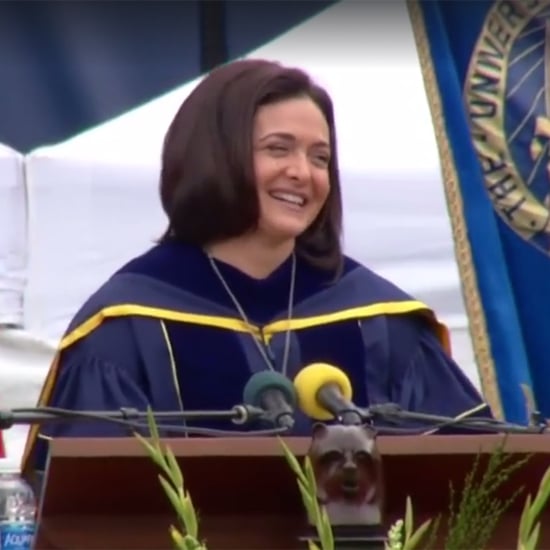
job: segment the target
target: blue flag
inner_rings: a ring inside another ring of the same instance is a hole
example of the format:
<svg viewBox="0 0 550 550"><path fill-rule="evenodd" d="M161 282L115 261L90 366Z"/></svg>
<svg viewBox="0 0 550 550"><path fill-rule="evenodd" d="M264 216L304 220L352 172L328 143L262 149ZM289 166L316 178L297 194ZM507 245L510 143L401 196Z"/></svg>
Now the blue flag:
<svg viewBox="0 0 550 550"><path fill-rule="evenodd" d="M484 395L496 414L511 421L526 422L528 417L524 390L532 389L537 409L550 418L550 1L536 0L445 1L411 0L409 9L439 148L443 176L456 244L457 256Z"/></svg>

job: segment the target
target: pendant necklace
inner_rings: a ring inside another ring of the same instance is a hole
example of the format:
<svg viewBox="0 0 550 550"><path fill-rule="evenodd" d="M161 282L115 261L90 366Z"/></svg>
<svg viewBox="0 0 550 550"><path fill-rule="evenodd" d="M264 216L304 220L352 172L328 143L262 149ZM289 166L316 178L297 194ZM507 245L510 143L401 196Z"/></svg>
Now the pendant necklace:
<svg viewBox="0 0 550 550"><path fill-rule="evenodd" d="M209 254L207 254L210 263L217 277L225 289L245 324L248 326L251 336L260 354L270 370L275 370L274 361L269 358L266 348L269 350L269 344L265 342L263 333L260 334L264 343L260 343L259 339L255 336L256 327L249 322L247 315L226 281L218 267L214 258ZM293 251L292 258L290 283L287 316L288 325L285 337L285 341L282 368L282 374L286 376L288 364L290 347L290 321L292 318L295 288L296 268L296 257Z"/></svg>

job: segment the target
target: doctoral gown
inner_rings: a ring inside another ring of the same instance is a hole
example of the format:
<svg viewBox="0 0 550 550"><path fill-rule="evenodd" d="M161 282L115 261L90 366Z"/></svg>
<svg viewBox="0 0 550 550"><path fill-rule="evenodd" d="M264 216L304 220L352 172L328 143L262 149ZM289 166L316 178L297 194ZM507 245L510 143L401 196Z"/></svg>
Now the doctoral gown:
<svg viewBox="0 0 550 550"><path fill-rule="evenodd" d="M447 331L428 307L353 259L345 257L340 277L297 259L292 319L288 320L288 302L292 262L290 258L265 279L254 279L228 264L217 262L224 279L244 310L250 325L242 319L202 250L173 240L156 245L118 270L79 310L62 339L39 399L39 405L93 411L118 410L122 407L166 411L225 410L243 402L243 388L253 373L266 369L266 364L253 339L257 337L273 360L276 369L281 369L286 331L290 327L290 350L286 375L292 379L302 367L315 362L331 363L344 371L352 382L354 402L361 407L393 401L404 409L454 417L483 403L481 396L449 355ZM22 467L43 468L49 437L130 435L122 426L104 422L55 422L30 429ZM313 422L298 411L294 435L305 435ZM244 429L226 421L199 425L221 429Z"/></svg>

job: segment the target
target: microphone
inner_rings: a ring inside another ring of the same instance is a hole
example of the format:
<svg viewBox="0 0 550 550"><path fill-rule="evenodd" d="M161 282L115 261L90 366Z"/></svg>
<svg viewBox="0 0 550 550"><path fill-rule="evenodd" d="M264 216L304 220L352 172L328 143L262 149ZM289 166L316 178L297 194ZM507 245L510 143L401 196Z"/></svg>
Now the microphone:
<svg viewBox="0 0 550 550"><path fill-rule="evenodd" d="M305 414L317 420L330 420L335 417L344 424L363 424L365 420L364 415L359 408L352 403L352 389L350 380L344 372L335 366L325 363L314 363L301 370L294 379L294 386L297 392L299 405Z"/></svg>
<svg viewBox="0 0 550 550"><path fill-rule="evenodd" d="M243 391L243 400L245 404L254 407L259 407L267 412L265 416L277 426L289 430L294 426L294 409L296 405L297 399L295 388L290 380L284 376L274 371L262 371L255 374L250 378Z"/></svg>
<svg viewBox="0 0 550 550"><path fill-rule="evenodd" d="M317 420L331 420L334 416L344 424L358 424L369 423L381 434L391 434L412 435L431 434L441 429L452 428L467 432L476 433L544 434L550 432L548 421L542 420L533 425L525 426L501 421L488 417L477 417L473 415L487 407L487 403L482 403L454 418L440 415L404 410L398 405L392 402L371 405L366 408L360 408L353 404L351 382L345 373L335 366L324 363L314 363L299 372L294 380L299 406L306 415ZM404 427L410 423L418 425L415 427ZM436 429L425 430L430 425ZM391 427L396 424L401 427Z"/></svg>

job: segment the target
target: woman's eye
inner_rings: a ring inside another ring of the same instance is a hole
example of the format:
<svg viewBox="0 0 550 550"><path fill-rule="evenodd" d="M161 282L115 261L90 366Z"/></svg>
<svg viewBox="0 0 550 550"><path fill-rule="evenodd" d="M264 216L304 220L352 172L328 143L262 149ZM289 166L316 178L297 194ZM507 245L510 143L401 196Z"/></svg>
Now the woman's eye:
<svg viewBox="0 0 550 550"><path fill-rule="evenodd" d="M268 150L275 152L286 152L287 150L288 149L284 146L278 145L269 145L268 148Z"/></svg>
<svg viewBox="0 0 550 550"><path fill-rule="evenodd" d="M316 163L320 165L326 166L328 165L330 161L330 157L328 155L324 155L322 154L320 155L315 155L314 158Z"/></svg>

